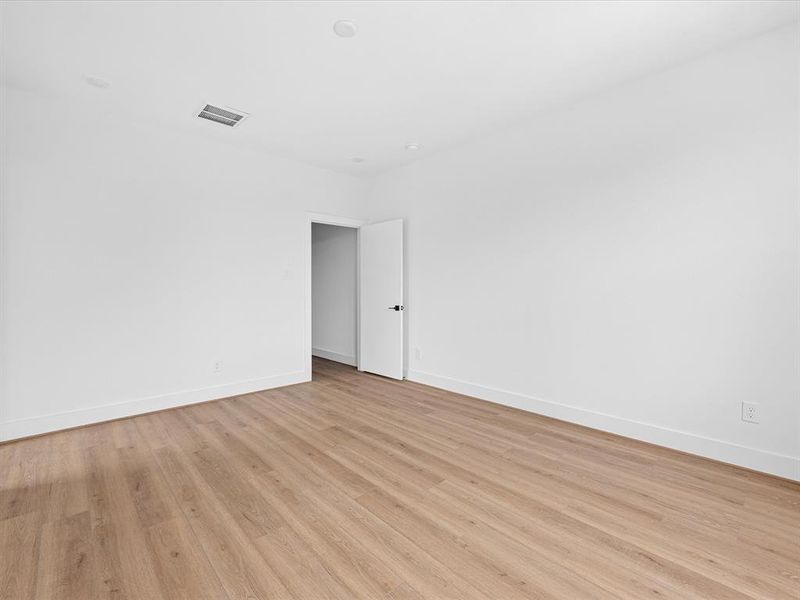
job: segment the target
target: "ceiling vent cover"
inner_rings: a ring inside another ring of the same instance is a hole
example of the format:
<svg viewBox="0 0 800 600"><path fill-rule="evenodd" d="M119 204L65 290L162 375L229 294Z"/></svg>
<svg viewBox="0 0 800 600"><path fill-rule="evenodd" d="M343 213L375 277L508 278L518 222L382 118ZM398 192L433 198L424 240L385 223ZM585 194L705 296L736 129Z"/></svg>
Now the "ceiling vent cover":
<svg viewBox="0 0 800 600"><path fill-rule="evenodd" d="M249 114L229 108L223 108L209 104L205 104L200 110L197 115L198 117L219 123L231 127L235 127L241 123Z"/></svg>

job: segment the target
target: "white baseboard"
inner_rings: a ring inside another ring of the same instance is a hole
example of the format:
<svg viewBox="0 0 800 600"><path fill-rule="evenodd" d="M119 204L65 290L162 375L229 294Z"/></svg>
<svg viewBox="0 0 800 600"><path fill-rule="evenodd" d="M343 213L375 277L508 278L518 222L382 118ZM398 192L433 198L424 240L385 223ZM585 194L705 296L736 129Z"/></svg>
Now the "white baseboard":
<svg viewBox="0 0 800 600"><path fill-rule="evenodd" d="M318 357L345 364L352 366L357 366L356 356L343 354L328 350L317 348L312 348L312 355Z"/></svg>
<svg viewBox="0 0 800 600"><path fill-rule="evenodd" d="M243 381L205 388L182 391L106 405L10 421L0 424L0 441L6 441L79 426L111 420L181 406L295 384L310 380L310 375L303 370L274 376Z"/></svg>
<svg viewBox="0 0 800 600"><path fill-rule="evenodd" d="M485 400L628 437L786 478L800 481L800 458L771 452L645 423L549 401L513 392L505 391L439 375L411 369L408 373L409 380Z"/></svg>

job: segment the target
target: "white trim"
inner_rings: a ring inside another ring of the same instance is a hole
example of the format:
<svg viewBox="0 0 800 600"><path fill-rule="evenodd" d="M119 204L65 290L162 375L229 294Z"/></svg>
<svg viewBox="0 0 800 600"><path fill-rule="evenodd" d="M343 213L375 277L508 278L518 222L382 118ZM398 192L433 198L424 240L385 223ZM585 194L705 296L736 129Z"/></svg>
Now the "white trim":
<svg viewBox="0 0 800 600"><path fill-rule="evenodd" d="M701 456L794 480L800 481L800 458L771 452L677 430L662 427L529 396L417 370L410 369L408 373L409 380L535 413Z"/></svg>
<svg viewBox="0 0 800 600"><path fill-rule="evenodd" d="M312 355L318 357L356 367L357 363L356 355L348 355L320 348L312 348Z"/></svg>
<svg viewBox="0 0 800 600"><path fill-rule="evenodd" d="M85 425L213 400L305 382L309 380L302 371L248 380L204 388L176 392L76 410L10 421L0 424L0 442Z"/></svg>
<svg viewBox="0 0 800 600"><path fill-rule="evenodd" d="M307 214L310 222L322 224L335 225L354 228L358 228L365 224L366 222L362 220L321 213L315 213L311 212Z"/></svg>
<svg viewBox="0 0 800 600"><path fill-rule="evenodd" d="M345 217L320 213L308 212L306 216L305 263L304 298L304 370L307 381L312 379L312 355L313 351L312 326L312 224L316 223L355 228L357 236L357 255L356 259L357 269L356 279L357 291L356 296L357 300L356 313L357 340L359 339L360 311L360 228L367 221ZM360 361L360 343L357 347L356 366Z"/></svg>

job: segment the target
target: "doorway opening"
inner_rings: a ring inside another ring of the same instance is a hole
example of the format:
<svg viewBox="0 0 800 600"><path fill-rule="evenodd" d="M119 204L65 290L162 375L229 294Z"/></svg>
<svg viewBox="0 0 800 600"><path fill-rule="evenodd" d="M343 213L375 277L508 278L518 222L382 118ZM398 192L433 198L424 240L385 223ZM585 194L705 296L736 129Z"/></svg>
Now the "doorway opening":
<svg viewBox="0 0 800 600"><path fill-rule="evenodd" d="M305 380L312 380L314 360L320 365L336 366L340 369L353 368L389 378L404 379L403 219L366 224L358 220L309 212L307 224L305 303Z"/></svg>
<svg viewBox="0 0 800 600"><path fill-rule="evenodd" d="M312 364L312 374L331 365L327 361L358 368L358 247L357 228L327 223L311 222L311 244L312 340L311 353L314 358Z"/></svg>

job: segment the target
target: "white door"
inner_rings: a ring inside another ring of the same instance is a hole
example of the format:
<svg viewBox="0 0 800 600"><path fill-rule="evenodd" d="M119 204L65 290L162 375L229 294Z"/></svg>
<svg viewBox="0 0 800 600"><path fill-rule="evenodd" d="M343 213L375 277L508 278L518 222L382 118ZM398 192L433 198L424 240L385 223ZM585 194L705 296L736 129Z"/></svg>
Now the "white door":
<svg viewBox="0 0 800 600"><path fill-rule="evenodd" d="M403 372L403 220L399 219L360 227L359 243L360 265L360 352L359 369L365 371L402 380Z"/></svg>

